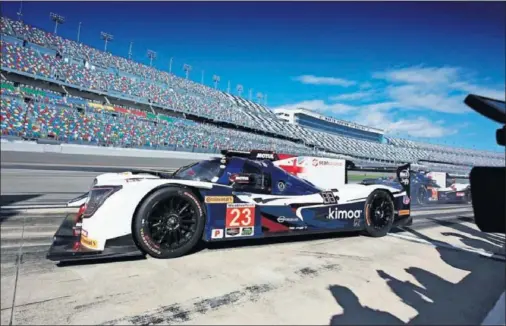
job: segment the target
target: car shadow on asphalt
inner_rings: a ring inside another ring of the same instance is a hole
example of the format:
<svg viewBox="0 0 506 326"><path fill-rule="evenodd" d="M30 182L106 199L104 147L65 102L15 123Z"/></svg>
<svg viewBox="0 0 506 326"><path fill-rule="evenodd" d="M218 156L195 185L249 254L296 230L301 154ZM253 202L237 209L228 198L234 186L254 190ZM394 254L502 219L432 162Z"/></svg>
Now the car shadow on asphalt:
<svg viewBox="0 0 506 326"><path fill-rule="evenodd" d="M441 259L451 267L467 273L461 280L456 283L449 281L430 271L417 267L406 268L405 272L413 277L418 284L408 281L403 281L382 270L377 270L377 275L381 277L402 302L416 310L416 316L410 319L407 324L418 325L441 324L466 325L479 325L484 319L504 290L505 286L504 261L495 260L472 253L454 250L438 246L434 248L438 253ZM386 311L375 310L361 305L356 295L348 288L338 285L333 285L328 288L336 301L343 309L343 313L333 316L330 321L330 325L349 324L396 324L405 323L396 316ZM459 232L446 232L446 236L453 236L457 235L462 243L475 249L482 249L489 250L492 241L499 245L505 241L503 237L492 234L486 234L462 224L449 223L444 226ZM413 229L406 228L406 231L419 238L436 244L435 240Z"/></svg>

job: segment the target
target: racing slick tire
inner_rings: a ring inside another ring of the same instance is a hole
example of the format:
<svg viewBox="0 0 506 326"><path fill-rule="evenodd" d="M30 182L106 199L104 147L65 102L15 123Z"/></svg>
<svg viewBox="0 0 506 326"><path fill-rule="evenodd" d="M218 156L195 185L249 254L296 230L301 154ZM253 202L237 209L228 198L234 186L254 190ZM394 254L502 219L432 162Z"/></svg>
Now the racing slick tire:
<svg viewBox="0 0 506 326"><path fill-rule="evenodd" d="M428 194L428 190L425 186L421 186L416 193L416 198L415 203L420 206L424 206L427 204Z"/></svg>
<svg viewBox="0 0 506 326"><path fill-rule="evenodd" d="M365 229L364 231L365 235L373 237L382 237L388 234L391 229L394 222L395 214L395 209L393 200L389 192L384 190L374 190L368 197L365 204L365 208L364 212L365 216Z"/></svg>
<svg viewBox="0 0 506 326"><path fill-rule="evenodd" d="M472 197L471 190L469 189L467 189L465 193L464 199L464 203L467 204L471 205L472 203Z"/></svg>
<svg viewBox="0 0 506 326"><path fill-rule="evenodd" d="M188 188L171 186L162 188L154 192L145 198L142 202L134 217L132 231L135 241L142 251L155 258L165 259L176 258L185 255L195 248L202 236L205 224L205 215L203 205L196 195Z"/></svg>

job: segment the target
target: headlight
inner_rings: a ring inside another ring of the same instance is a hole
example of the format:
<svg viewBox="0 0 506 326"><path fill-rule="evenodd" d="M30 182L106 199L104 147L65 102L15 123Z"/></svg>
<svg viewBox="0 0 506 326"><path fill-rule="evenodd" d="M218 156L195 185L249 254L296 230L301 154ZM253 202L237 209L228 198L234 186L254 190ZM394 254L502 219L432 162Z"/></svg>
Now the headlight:
<svg viewBox="0 0 506 326"><path fill-rule="evenodd" d="M108 198L116 192L123 188L121 186L99 186L91 189L86 205L86 208L83 215L83 218L88 218L92 216L105 201Z"/></svg>

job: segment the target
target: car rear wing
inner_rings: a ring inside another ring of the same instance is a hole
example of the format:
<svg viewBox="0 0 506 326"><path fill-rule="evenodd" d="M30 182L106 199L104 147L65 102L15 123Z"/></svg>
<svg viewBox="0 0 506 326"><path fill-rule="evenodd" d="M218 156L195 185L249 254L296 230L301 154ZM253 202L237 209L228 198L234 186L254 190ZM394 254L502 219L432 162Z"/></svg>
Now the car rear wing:
<svg viewBox="0 0 506 326"><path fill-rule="evenodd" d="M223 150L222 149L221 153L223 156L228 158L233 157L239 157L246 158L254 160L266 160L275 161L279 160L279 155L276 153L272 151L255 150L249 151L224 150Z"/></svg>

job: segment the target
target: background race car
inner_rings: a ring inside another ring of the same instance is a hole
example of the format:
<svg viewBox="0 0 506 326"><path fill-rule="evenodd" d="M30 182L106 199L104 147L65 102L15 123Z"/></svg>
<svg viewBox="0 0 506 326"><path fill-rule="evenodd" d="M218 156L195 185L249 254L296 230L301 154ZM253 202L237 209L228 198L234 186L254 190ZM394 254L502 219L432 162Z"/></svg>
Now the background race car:
<svg viewBox="0 0 506 326"><path fill-rule="evenodd" d="M471 204L472 199L471 194L470 184L465 182L461 183L456 183L456 177L451 176L447 173L437 172L412 171L410 176L411 184L410 190L413 205L425 205L433 203L456 203ZM374 178L365 179L360 183L367 185L380 184L385 185L399 189L403 189L400 184L394 177L384 177L382 178ZM463 178L463 176L458 177Z"/></svg>

